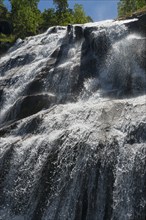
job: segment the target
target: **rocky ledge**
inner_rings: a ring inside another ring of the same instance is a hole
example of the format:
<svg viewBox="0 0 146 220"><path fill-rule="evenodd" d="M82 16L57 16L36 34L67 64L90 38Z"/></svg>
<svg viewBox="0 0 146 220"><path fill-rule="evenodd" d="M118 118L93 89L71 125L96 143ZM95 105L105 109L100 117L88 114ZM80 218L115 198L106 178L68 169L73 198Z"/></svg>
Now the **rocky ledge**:
<svg viewBox="0 0 146 220"><path fill-rule="evenodd" d="M144 36L146 36L146 12L141 13L143 12L139 13L135 13L125 19L131 19L135 18L135 21L131 23L127 23L126 26L129 28L130 32L135 32L133 33L137 32L135 33L140 33Z"/></svg>

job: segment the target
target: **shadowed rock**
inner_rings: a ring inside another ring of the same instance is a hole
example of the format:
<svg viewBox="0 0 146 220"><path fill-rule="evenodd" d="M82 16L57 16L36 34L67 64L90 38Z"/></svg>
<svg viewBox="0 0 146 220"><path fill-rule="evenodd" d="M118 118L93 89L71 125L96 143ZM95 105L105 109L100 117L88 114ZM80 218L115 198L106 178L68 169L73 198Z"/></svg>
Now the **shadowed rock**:
<svg viewBox="0 0 146 220"><path fill-rule="evenodd" d="M146 36L146 13L142 14L144 13L138 13L134 14L132 16L128 17L129 19L136 18L138 19L136 21L125 24L129 29L131 33L135 33L142 34L144 36Z"/></svg>
<svg viewBox="0 0 146 220"><path fill-rule="evenodd" d="M84 35L83 34L84 32L82 27L80 26L75 26L75 36L76 40L78 40L82 39Z"/></svg>
<svg viewBox="0 0 146 220"><path fill-rule="evenodd" d="M17 101L10 110L6 117L5 121L18 120L27 117L36 113L42 110L42 109L46 109L48 108L55 103L55 97L50 95L44 94L37 94L39 95L35 95L23 97L18 100Z"/></svg>

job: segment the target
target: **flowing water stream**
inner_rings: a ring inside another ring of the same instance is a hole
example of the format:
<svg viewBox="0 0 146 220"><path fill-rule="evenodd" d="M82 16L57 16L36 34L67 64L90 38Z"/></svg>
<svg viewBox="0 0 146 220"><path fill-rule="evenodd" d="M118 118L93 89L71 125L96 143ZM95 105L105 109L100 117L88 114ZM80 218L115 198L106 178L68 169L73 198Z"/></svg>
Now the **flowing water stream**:
<svg viewBox="0 0 146 220"><path fill-rule="evenodd" d="M24 40L19 39L6 55L0 58L0 220L145 220L146 216L146 90L145 45L146 41L145 37L134 33L130 33L126 25L134 20L128 21L109 21L64 27L52 27L43 34L33 37L29 37Z"/></svg>

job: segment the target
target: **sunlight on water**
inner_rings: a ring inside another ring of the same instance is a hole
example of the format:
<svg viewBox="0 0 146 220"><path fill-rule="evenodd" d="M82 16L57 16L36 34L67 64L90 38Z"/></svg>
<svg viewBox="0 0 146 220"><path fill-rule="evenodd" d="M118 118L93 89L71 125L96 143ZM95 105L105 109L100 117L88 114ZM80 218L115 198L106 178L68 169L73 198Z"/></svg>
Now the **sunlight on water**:
<svg viewBox="0 0 146 220"><path fill-rule="evenodd" d="M139 220L144 220L145 198L144 192L145 188L144 176L145 172L146 139L145 135L146 129L146 118L145 114L146 108L146 82L145 63L142 57L145 52L145 38L135 34L130 34L125 24L136 20L125 21L109 21L72 26L70 31L65 27L52 27L42 34L23 40L19 39L14 46L0 61L0 187L0 220L82 220Z"/></svg>

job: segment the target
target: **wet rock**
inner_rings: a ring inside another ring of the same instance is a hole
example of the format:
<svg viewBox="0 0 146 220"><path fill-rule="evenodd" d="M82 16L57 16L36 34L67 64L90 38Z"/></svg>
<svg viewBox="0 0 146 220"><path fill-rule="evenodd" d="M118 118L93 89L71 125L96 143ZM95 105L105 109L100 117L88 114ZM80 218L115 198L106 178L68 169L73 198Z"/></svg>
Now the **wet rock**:
<svg viewBox="0 0 146 220"><path fill-rule="evenodd" d="M146 38L141 38L139 39L135 39L135 45L137 45L137 52L136 57L137 61L141 68L142 67L145 71L146 73L146 61L145 63L146 59Z"/></svg>
<svg viewBox="0 0 146 220"><path fill-rule="evenodd" d="M90 38L91 33L94 31L98 30L98 27L85 27L84 32L84 36L86 40L89 40Z"/></svg>
<svg viewBox="0 0 146 220"><path fill-rule="evenodd" d="M4 126L1 128L0 129L0 137L4 137L6 135L10 135L10 134L14 128L15 129L17 126L17 122L15 122L9 125Z"/></svg>
<svg viewBox="0 0 146 220"><path fill-rule="evenodd" d="M51 55L52 58L57 58L59 54L60 48L61 47L57 47L53 52Z"/></svg>
<svg viewBox="0 0 146 220"><path fill-rule="evenodd" d="M84 34L82 26L75 26L75 36L76 40L79 40L83 38L83 32Z"/></svg>
<svg viewBox="0 0 146 220"><path fill-rule="evenodd" d="M107 36L105 32L101 32L99 36L95 36L94 33L91 37L91 47L94 52L97 57L98 55L98 58L103 59L104 57L104 55L105 57L107 53L110 48L110 41Z"/></svg>
<svg viewBox="0 0 146 220"><path fill-rule="evenodd" d="M32 118L27 121L27 123L23 123L23 122L22 120L22 124L18 132L18 134L23 136L23 135L25 136L27 134L35 134L39 133L38 129L41 124L42 120L43 119L39 116L36 116Z"/></svg>
<svg viewBox="0 0 146 220"><path fill-rule="evenodd" d="M4 193L5 181L7 177L7 175L10 169L11 165L11 160L13 156L13 146L7 146L7 148L1 158L0 165L0 206L2 206L5 199L4 200L5 196Z"/></svg>
<svg viewBox="0 0 146 220"><path fill-rule="evenodd" d="M3 90L1 89L0 89L0 103L2 99Z"/></svg>
<svg viewBox="0 0 146 220"><path fill-rule="evenodd" d="M3 66L1 68L0 72L4 72L14 68L17 67L23 66L32 62L35 58L35 54L27 54L20 56L20 55L14 58L10 58L10 60Z"/></svg>
<svg viewBox="0 0 146 220"><path fill-rule="evenodd" d="M0 91L4 90L1 95L4 100L0 114L0 213L2 220L7 220L23 218L27 220L40 220L44 219L59 220L121 220L125 219L136 220L145 220L145 192L146 174L145 157L146 153L145 146L146 141L145 104L145 96L142 96L141 90L145 87L145 72L141 69L144 65L144 58L141 64L141 54L145 54L142 39L127 39L127 31L123 24L116 25L112 22L106 26L107 23L97 27L90 27L89 23L85 28L85 33L77 24L76 33L77 41L72 33L72 27L68 27L68 33L62 27L56 27L41 35L28 38L30 46L26 52L24 45L20 43L20 48L15 47L2 60L0 68L1 73L0 80ZM23 74L23 70L27 71L29 59L31 63L30 77ZM34 47L39 57L32 59L26 54L32 55ZM135 97L133 91L137 87L141 88ZM42 50L48 50L48 56L42 56ZM17 66L21 67L17 73ZM85 100L81 94L85 94ZM110 31L115 33L110 35ZM109 95L112 90L112 96Z"/></svg>
<svg viewBox="0 0 146 220"><path fill-rule="evenodd" d="M40 93L43 89L43 82L44 84L43 79L39 78L37 80L37 78L31 82L28 86L26 90L26 93L27 95L31 95Z"/></svg>
<svg viewBox="0 0 146 220"><path fill-rule="evenodd" d="M6 121L17 120L27 117L36 113L42 110L42 109L46 109L48 108L55 103L55 97L50 95L40 94L41 95L37 94L39 95L34 95L23 97L18 100L17 101L12 107L6 117Z"/></svg>
<svg viewBox="0 0 146 220"><path fill-rule="evenodd" d="M146 134L145 136L146 132L146 123L142 122L136 127L134 127L130 128L130 130L126 138L126 142L129 144L141 143L145 143L146 141Z"/></svg>
<svg viewBox="0 0 146 220"><path fill-rule="evenodd" d="M73 26L69 24L67 27L67 31L70 35L71 30L72 32Z"/></svg>
<svg viewBox="0 0 146 220"><path fill-rule="evenodd" d="M129 29L131 33L135 33L142 34L144 36L146 36L146 13L142 13L138 14L133 14L133 15L129 17L129 19L133 18L137 18L139 20L136 20L136 21L125 24Z"/></svg>

